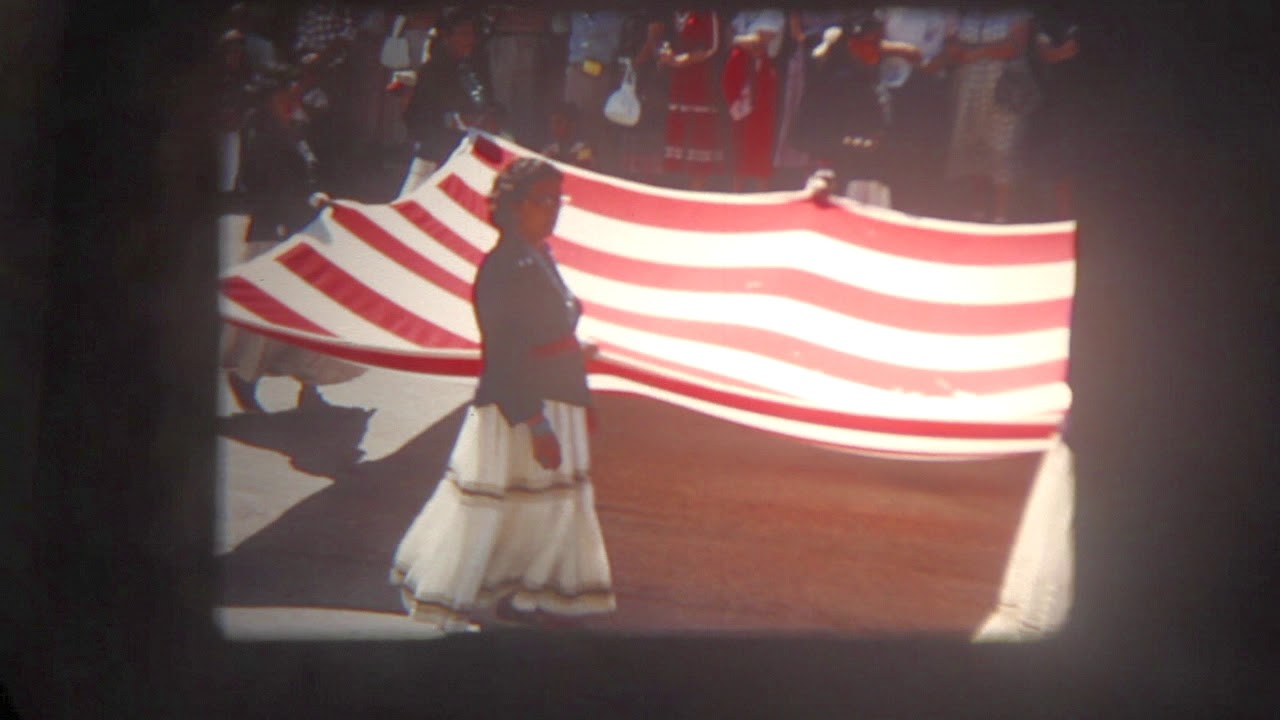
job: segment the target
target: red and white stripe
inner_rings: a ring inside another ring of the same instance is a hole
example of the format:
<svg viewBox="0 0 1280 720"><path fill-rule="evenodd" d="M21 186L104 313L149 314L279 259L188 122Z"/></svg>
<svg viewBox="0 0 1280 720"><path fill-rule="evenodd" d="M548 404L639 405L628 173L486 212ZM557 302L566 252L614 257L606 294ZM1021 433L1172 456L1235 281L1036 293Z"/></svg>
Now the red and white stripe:
<svg viewBox="0 0 1280 720"><path fill-rule="evenodd" d="M653 188L562 165L568 197L551 244L567 282L586 306L579 335L600 345L602 353L590 369L593 389L640 394L754 427L860 453L938 459L980 458L1044 450L1072 399L1065 383L1075 274L1074 223L992 226L917 218L836 198L821 208L797 192L742 194L696 193ZM479 336L469 298L477 265L498 237L487 221L486 197L499 166L475 151L475 142L495 142L506 162L528 151L499 139L472 135L422 188L387 205L337 201L289 242L229 272L223 279L223 314L228 321L308 348L369 365L440 375L473 377L479 372Z"/></svg>

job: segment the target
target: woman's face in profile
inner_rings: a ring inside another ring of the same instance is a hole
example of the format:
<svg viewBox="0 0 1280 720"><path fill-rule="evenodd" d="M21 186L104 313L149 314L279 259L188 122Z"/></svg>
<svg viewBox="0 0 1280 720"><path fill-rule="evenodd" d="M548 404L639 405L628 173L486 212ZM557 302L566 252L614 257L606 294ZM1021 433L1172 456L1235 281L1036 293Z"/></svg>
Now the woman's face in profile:
<svg viewBox="0 0 1280 720"><path fill-rule="evenodd" d="M535 183L519 202L516 208L517 227L523 237L530 242L538 243L550 236L554 230L560 209L562 188L561 183L557 178L549 177Z"/></svg>

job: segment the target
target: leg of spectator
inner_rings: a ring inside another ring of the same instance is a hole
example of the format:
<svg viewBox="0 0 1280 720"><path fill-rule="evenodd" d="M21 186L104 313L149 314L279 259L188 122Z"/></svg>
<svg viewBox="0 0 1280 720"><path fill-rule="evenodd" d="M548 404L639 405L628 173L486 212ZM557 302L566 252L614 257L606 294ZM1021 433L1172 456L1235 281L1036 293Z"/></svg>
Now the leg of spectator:
<svg viewBox="0 0 1280 720"><path fill-rule="evenodd" d="M611 148L606 147L607 138L605 124L610 122L603 116L603 107L606 96L603 91L605 75L594 78L577 66L569 66L566 71L564 99L578 108L578 121L577 126L584 141L592 148L596 155L596 169L608 173L613 170Z"/></svg>
<svg viewBox="0 0 1280 720"><path fill-rule="evenodd" d="M991 222L1002 223L1008 222L1010 217L1011 197L1012 192L1010 182L1003 180L991 182Z"/></svg>
<svg viewBox="0 0 1280 720"><path fill-rule="evenodd" d="M244 380L236 372L227 372L227 380L234 399L240 408L246 413L261 413L265 412L256 399L257 382Z"/></svg>
<svg viewBox="0 0 1280 720"><path fill-rule="evenodd" d="M542 62L541 37L533 33L517 36L517 54L520 60L520 81L514 89L510 109L517 140L527 146L535 146L540 133L540 127L546 115L547 108L538 87L539 80L545 72Z"/></svg>
<svg viewBox="0 0 1280 720"><path fill-rule="evenodd" d="M543 67L547 70L542 73L539 83L541 97L546 99L540 119L540 133L537 144L541 145L550 141L550 128L547 124L547 118L555 101L560 100L570 101L567 95L567 82L569 70L567 66L568 47L564 35L553 35L544 39L541 47ZM562 73L556 68L567 68Z"/></svg>
<svg viewBox="0 0 1280 720"><path fill-rule="evenodd" d="M500 35L488 39L488 48L491 84L494 100L507 109L508 115L513 123L527 111L517 104L517 86L523 76L519 67L519 47L516 36L508 35ZM524 140L517 131L516 136L517 141Z"/></svg>
<svg viewBox="0 0 1280 720"><path fill-rule="evenodd" d="M1059 219L1070 219L1074 213L1073 198L1073 184L1070 178L1062 178L1054 185L1054 192L1056 203L1056 208Z"/></svg>
<svg viewBox="0 0 1280 720"><path fill-rule="evenodd" d="M603 172L615 176L619 174L619 149L620 139L617 132L618 127L604 116L603 109L608 98L620 81L620 76L611 69L607 69L599 78L593 78L591 85L592 95L589 109L584 111L583 116L591 125L594 138L590 141L597 154L598 160L598 169Z"/></svg>
<svg viewBox="0 0 1280 720"><path fill-rule="evenodd" d="M969 182L968 209L970 219L980 222L984 222L990 218L990 200L989 193L991 186L989 179L976 175L971 177Z"/></svg>

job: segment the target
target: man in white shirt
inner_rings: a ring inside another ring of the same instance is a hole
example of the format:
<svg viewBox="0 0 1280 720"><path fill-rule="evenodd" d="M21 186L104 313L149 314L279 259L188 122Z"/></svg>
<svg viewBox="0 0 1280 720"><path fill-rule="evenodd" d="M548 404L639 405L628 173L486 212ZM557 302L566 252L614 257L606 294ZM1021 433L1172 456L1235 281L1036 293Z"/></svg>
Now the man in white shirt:
<svg viewBox="0 0 1280 720"><path fill-rule="evenodd" d="M621 74L617 60L621 44L625 13L618 11L594 11L569 13L568 53L564 89L564 100L577 106L579 113L579 127L583 140L597 152L598 169L610 174L616 174L618 166L617 147L620 143L616 126L604 117L603 108L609 96L619 85Z"/></svg>

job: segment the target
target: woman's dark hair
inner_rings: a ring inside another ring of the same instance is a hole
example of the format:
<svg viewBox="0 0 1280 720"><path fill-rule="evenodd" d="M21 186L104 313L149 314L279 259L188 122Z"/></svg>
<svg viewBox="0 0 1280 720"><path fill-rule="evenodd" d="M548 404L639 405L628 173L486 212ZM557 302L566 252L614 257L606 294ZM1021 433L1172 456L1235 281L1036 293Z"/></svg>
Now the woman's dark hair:
<svg viewBox="0 0 1280 720"><path fill-rule="evenodd" d="M532 186L551 177L562 183L564 174L553 165L539 158L526 157L517 159L500 172L494 182L489 198L492 224L504 233L515 224L515 206L525 197Z"/></svg>
<svg viewBox="0 0 1280 720"><path fill-rule="evenodd" d="M457 27L465 23L470 23L476 31L480 31L482 18L479 11L469 6L454 6L443 9L435 25L436 36L443 37L450 35Z"/></svg>
<svg viewBox="0 0 1280 720"><path fill-rule="evenodd" d="M466 6L452 6L443 10L432 28L428 37L426 55L428 61L439 54L439 49L447 37L453 33L455 29L464 24L470 23L477 34L481 35L482 23L482 17L479 11Z"/></svg>

